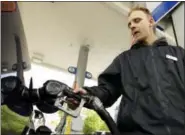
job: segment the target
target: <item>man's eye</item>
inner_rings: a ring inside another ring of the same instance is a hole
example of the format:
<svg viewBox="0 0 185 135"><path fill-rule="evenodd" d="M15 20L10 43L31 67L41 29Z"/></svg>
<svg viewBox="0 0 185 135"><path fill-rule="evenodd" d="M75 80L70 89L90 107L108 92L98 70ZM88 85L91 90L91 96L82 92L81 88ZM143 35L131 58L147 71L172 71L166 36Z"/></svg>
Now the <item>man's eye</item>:
<svg viewBox="0 0 185 135"><path fill-rule="evenodd" d="M138 18L134 19L135 24L136 23L138 23L142 20L139 18Z"/></svg>

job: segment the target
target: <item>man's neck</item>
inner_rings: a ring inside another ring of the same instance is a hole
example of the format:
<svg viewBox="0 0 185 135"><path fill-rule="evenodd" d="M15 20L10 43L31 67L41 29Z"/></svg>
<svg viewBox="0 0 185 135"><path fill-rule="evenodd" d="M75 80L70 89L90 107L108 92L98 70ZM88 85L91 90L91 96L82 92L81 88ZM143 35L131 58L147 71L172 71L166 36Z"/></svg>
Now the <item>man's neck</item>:
<svg viewBox="0 0 185 135"><path fill-rule="evenodd" d="M152 34L152 35L148 37L145 41L145 42L147 45L151 45L157 40L157 36L154 34Z"/></svg>

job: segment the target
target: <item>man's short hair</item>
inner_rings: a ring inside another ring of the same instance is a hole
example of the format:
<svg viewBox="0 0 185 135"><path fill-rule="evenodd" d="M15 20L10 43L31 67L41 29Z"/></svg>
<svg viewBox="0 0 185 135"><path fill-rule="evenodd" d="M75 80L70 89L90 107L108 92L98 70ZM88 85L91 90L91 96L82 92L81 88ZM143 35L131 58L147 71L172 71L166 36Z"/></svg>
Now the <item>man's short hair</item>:
<svg viewBox="0 0 185 135"><path fill-rule="evenodd" d="M149 9L146 8L141 6L136 6L132 8L131 9L128 14L129 17L133 11L142 11L147 15L152 16L151 11L150 13Z"/></svg>
<svg viewBox="0 0 185 135"><path fill-rule="evenodd" d="M128 14L128 18L130 16L133 11L140 11L144 12L147 16L149 16L153 17L151 12L150 11L150 10L144 7L138 5L132 8L131 9ZM153 29L154 33L156 33L156 27L155 25Z"/></svg>

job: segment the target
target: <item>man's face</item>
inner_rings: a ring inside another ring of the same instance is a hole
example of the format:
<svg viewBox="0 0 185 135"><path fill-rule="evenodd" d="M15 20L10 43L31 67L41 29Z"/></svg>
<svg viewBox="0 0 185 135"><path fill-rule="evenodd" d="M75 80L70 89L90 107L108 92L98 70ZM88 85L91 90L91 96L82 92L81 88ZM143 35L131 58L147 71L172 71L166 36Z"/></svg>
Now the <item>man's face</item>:
<svg viewBox="0 0 185 135"><path fill-rule="evenodd" d="M150 17L147 15L142 11L133 11L128 18L128 26L131 31L132 36L135 41L133 42L135 42L139 41L144 40L144 41L150 36L153 29L154 22L152 17Z"/></svg>

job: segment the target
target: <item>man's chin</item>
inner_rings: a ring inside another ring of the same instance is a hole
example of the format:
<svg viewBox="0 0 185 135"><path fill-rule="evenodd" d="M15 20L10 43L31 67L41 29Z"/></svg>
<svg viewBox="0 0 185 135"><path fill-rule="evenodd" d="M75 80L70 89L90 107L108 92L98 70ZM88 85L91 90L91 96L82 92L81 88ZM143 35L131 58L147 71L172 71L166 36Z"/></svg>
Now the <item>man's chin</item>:
<svg viewBox="0 0 185 135"><path fill-rule="evenodd" d="M145 40L145 38L143 37L139 37L135 39L135 43L142 42L146 41Z"/></svg>
<svg viewBox="0 0 185 135"><path fill-rule="evenodd" d="M139 42L144 42L145 41L145 37L141 35L137 35L139 36L134 37L134 41L133 44L135 44Z"/></svg>
<svg viewBox="0 0 185 135"><path fill-rule="evenodd" d="M141 42L141 39L135 39L134 41L134 45L135 44L139 42Z"/></svg>

